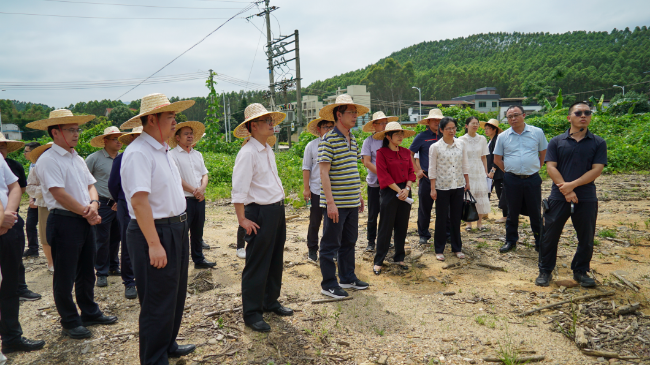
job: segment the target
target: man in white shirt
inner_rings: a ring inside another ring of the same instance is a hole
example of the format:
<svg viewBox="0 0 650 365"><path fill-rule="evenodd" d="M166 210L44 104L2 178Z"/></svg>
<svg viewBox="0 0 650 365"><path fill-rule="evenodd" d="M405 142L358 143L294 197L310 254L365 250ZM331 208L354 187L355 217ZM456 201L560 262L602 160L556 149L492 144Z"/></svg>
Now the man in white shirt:
<svg viewBox="0 0 650 365"><path fill-rule="evenodd" d="M140 113L122 125L122 130L142 126L144 132L128 146L123 155L120 171L122 186L131 219L126 232L127 244L137 284L138 298L141 304L139 322L140 364L168 364L168 358L184 356L194 351L195 345L178 345L176 341L183 315L187 288L189 244L186 207L179 170L168 152L169 148L166 142L174 133L176 127L175 114L192 106L194 101L188 100L171 103L164 94L150 94L141 99Z"/></svg>
<svg viewBox="0 0 650 365"><path fill-rule="evenodd" d="M31 351L43 348L45 342L41 340L33 341L22 337L23 332L19 322L19 310L20 306L18 293L19 269L22 258L24 240L20 239L23 227L17 223L17 209L19 205L22 193L17 177L12 172L3 158L0 162L0 202L5 212L0 227L0 276L2 280L0 287L0 337L2 341L2 352L6 354L19 351Z"/></svg>
<svg viewBox="0 0 650 365"><path fill-rule="evenodd" d="M202 123L194 121L189 121L177 124L175 135L169 139L170 153L179 170L187 206L186 210L190 235L190 245L191 257L197 269L208 269L216 266L216 262L210 262L205 259L202 250L203 233L205 218L205 192L208 182L208 172L201 153L191 147L200 140L206 130Z"/></svg>
<svg viewBox="0 0 650 365"><path fill-rule="evenodd" d="M283 113L267 111L261 104L251 104L244 111L245 121L235 128L233 134L238 138L245 138L251 134L250 142L244 145L238 153L233 170L232 202L235 208L239 225L246 230L246 262L242 277L242 300L244 323L257 332L268 332L272 329L263 319L263 312L273 312L281 316L292 316L294 311L281 305L278 301L282 284L283 254L286 237L286 225L284 205L284 191L278 173L274 154L267 141L274 133L274 126L278 124L287 116Z"/></svg>
<svg viewBox="0 0 650 365"><path fill-rule="evenodd" d="M308 259L314 262L318 261L318 235L321 223L323 219L322 209L320 206L320 192L321 188L320 171L318 161L318 148L322 136L334 128L334 122L325 120L322 118L318 118L311 121L307 126L308 131L317 137L317 138L309 142L305 148L304 152L302 170L303 168L303 184L304 188L303 195L305 200L311 202L310 213L310 219L307 237L308 255Z"/></svg>
<svg viewBox="0 0 650 365"><path fill-rule="evenodd" d="M90 173L84 161L74 149L78 142L80 131L79 126L95 118L91 115L81 116L73 116L69 110L61 109L50 112L50 118L29 123L27 127L40 130L47 130L54 143L51 148L42 154L37 162L37 172L45 202L50 212L47 224L48 228L47 237L51 247L54 264L53 283L54 300L60 317L64 335L77 339L92 337L90 332L86 327L98 324L111 324L117 322L117 316L104 316L94 299L94 287L95 281L94 262L96 250L92 226L101 223L101 218L98 214L99 205L97 192L94 185L96 181ZM72 296L73 286L75 290L76 306ZM77 311L77 305L81 311L81 316Z"/></svg>

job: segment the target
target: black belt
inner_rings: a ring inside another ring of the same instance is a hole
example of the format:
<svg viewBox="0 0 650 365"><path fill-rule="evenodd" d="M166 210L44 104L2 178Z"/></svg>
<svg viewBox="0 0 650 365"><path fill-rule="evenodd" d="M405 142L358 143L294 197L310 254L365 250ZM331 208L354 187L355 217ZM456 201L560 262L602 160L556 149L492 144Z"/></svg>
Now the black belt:
<svg viewBox="0 0 650 365"><path fill-rule="evenodd" d="M72 212L67 210L61 209L55 209L57 208L50 210L50 214L55 215L67 216L69 217L80 218L84 219L84 217L83 216Z"/></svg>
<svg viewBox="0 0 650 365"><path fill-rule="evenodd" d="M254 206L284 206L284 200L280 200L280 201L274 203L266 204L251 203L247 205Z"/></svg>
<svg viewBox="0 0 650 365"><path fill-rule="evenodd" d="M509 174L515 177L522 179L526 179L533 176L538 175L538 172L535 173L530 175L515 174L510 172L506 172Z"/></svg>
<svg viewBox="0 0 650 365"><path fill-rule="evenodd" d="M102 197L100 196L98 200L99 200L100 203L106 203L106 205L111 205L111 202L116 202L111 198Z"/></svg>
<svg viewBox="0 0 650 365"><path fill-rule="evenodd" d="M156 225L167 224L172 224L186 221L187 219L187 215L186 213L182 213L181 215L176 216L167 218L155 219L154 222Z"/></svg>

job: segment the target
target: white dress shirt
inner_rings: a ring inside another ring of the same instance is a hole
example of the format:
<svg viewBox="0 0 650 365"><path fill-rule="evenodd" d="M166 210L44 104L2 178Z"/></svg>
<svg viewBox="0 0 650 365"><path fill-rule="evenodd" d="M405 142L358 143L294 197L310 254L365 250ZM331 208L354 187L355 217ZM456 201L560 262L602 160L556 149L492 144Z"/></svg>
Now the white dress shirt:
<svg viewBox="0 0 650 365"><path fill-rule="evenodd" d="M89 171L82 157L79 156L75 150L70 151L54 143L51 148L44 152L38 160L36 172L41 183L41 188L43 197L48 210L57 209L67 210L54 198L49 189L54 188L62 188L76 200L81 206L86 206L90 204L89 185L95 184L96 180Z"/></svg>
<svg viewBox="0 0 650 365"><path fill-rule="evenodd" d="M9 191L8 186L19 180L13 173L6 162L4 158L2 158L0 164L0 201L2 205L3 210L6 210L8 201L8 195Z"/></svg>
<svg viewBox="0 0 650 365"><path fill-rule="evenodd" d="M42 193L40 181L36 172L36 165L32 164L29 170L29 174L27 180L27 184L26 191L29 196L34 199L34 204L39 207L46 207L45 201L44 201Z"/></svg>
<svg viewBox="0 0 650 365"><path fill-rule="evenodd" d="M318 195L320 194L321 187L320 170L318 162L318 149L321 138L319 137L309 142L305 148L304 153L302 168L303 172L304 170L310 171L310 176L309 185L311 193Z"/></svg>
<svg viewBox="0 0 650 365"><path fill-rule="evenodd" d="M161 144L144 131L140 136L131 143L124 152L120 171L122 187L126 198L130 217L136 219L131 201L134 194L138 192L149 192L148 200L152 210L153 219L159 219L177 216L185 212L186 207L179 170L167 150L169 146L165 143Z"/></svg>
<svg viewBox="0 0 650 365"><path fill-rule="evenodd" d="M191 148L189 153L179 145L176 147L169 152L172 158L178 167L182 180L188 184L196 188L200 187L202 178L205 175L209 173L206 167L201 153ZM192 198L195 196L190 192L184 191L184 196Z"/></svg>
<svg viewBox="0 0 650 365"><path fill-rule="evenodd" d="M466 183L464 175L469 173L469 164L466 150L464 144L461 140L454 138L454 142L450 145L442 139L431 145L429 149L429 164L428 175L429 179L436 179L435 186L435 190L450 190L464 187Z"/></svg>
<svg viewBox="0 0 650 365"><path fill-rule="evenodd" d="M242 203L245 205L252 203L263 205L275 203L285 199L284 191L278 173L274 154L268 143L264 146L254 138L251 138L249 142L243 146L237 155L233 171L232 184L233 182L232 197L232 203Z"/></svg>

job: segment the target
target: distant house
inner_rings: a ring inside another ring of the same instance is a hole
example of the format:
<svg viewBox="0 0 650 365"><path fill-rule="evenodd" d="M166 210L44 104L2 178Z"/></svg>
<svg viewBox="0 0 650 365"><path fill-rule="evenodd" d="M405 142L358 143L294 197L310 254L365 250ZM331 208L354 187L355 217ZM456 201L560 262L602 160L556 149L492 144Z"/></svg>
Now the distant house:
<svg viewBox="0 0 650 365"><path fill-rule="evenodd" d="M461 100L434 100L432 101L421 101L423 102L416 101L413 103L413 107L409 107L408 112L410 122L416 122L428 114L430 110L436 108L440 105L443 107L450 107L455 106L464 108L467 107L473 108L473 104L467 101ZM419 115L420 109L421 105L422 116ZM404 124L411 124L409 123L403 123Z"/></svg>
<svg viewBox="0 0 650 365"><path fill-rule="evenodd" d="M497 89L493 87L483 87L475 90L475 94L471 95L463 96L452 98L452 100L457 101L466 101L474 105L473 109L477 110L481 112L485 113L493 111L498 111L500 106L499 101L500 97L497 93Z"/></svg>
<svg viewBox="0 0 650 365"><path fill-rule="evenodd" d="M6 139L13 140L22 140L22 132L21 132L16 124L1 124L2 132L6 138Z"/></svg>
<svg viewBox="0 0 650 365"><path fill-rule="evenodd" d="M506 121L505 117L508 107L513 106L522 106L525 113L530 114L530 113L540 111L543 107L536 102L532 100L527 106L522 103L528 98L524 97L516 97L512 98L502 98L499 100L501 108L499 115L499 121Z"/></svg>

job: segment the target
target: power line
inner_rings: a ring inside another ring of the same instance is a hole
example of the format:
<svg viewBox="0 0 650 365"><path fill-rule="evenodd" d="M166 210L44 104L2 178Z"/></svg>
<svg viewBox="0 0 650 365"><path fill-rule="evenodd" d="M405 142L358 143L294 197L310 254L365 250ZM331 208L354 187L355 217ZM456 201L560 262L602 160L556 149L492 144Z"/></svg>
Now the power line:
<svg viewBox="0 0 650 365"><path fill-rule="evenodd" d="M52 82L0 82L0 88L15 90L67 90L90 89L110 88L130 86L136 85L141 82L141 79L123 79L121 80L80 81ZM206 78L207 72L198 72L196 73L162 76L152 78L143 84L149 85L154 84L159 84L197 80Z"/></svg>
<svg viewBox="0 0 650 365"><path fill-rule="evenodd" d="M217 8L195 7L178 7L172 6L146 5L129 4L111 3L91 2L83 1L59 0L43 0L43 1L64 3L81 4L103 5L110 6L118 6L135 7L154 8L177 9L199 9L203 10L232 9L241 9L239 8Z"/></svg>
<svg viewBox="0 0 650 365"><path fill-rule="evenodd" d="M154 76L183 55L188 52L201 43L210 36L230 21L239 15L253 8L256 5L253 3L248 6L237 13L224 22L215 29L185 51L155 72L151 75L145 79L139 84L130 89L126 92L118 97L117 99L119 99L123 96L127 94L149 79Z"/></svg>
<svg viewBox="0 0 650 365"><path fill-rule="evenodd" d="M135 17L131 18L109 17L82 16L67 15L45 14L22 13L14 12L0 12L0 14L15 15L24 15L31 16L50 17L72 18L93 19L98 19L121 20L209 20L230 19L228 18L221 17L201 18L139 18Z"/></svg>

